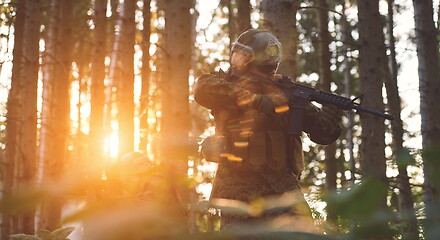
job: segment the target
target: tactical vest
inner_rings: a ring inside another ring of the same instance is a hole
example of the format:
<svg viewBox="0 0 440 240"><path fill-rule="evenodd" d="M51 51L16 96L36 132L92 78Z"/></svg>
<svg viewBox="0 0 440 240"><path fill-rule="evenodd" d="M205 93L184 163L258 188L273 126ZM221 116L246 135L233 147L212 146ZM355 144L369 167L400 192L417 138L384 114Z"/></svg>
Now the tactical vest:
<svg viewBox="0 0 440 240"><path fill-rule="evenodd" d="M276 94L269 93L259 94L258 94L253 106L245 109L213 109L212 112L216 121L216 134L205 139L202 144L202 151L207 161L217 162L226 167L237 169L250 169L257 172L261 172L266 169L272 172L282 171L288 169L297 176L304 168L302 145L300 137L293 137L289 142L286 133L288 112L280 113L275 112L280 103L274 103L273 99ZM224 73L212 73L209 77L216 78L224 78Z"/></svg>

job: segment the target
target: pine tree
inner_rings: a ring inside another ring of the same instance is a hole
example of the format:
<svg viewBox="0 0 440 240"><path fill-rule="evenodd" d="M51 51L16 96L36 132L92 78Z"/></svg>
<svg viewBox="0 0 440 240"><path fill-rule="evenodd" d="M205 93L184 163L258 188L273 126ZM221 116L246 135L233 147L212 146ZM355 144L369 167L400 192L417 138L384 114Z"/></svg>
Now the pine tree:
<svg viewBox="0 0 440 240"><path fill-rule="evenodd" d="M136 24L135 20L136 0L125 0L123 3L122 12L118 26L120 33L119 51L117 68L115 70L120 72L117 79L117 102L119 129L119 156L134 150L134 52L135 38Z"/></svg>
<svg viewBox="0 0 440 240"><path fill-rule="evenodd" d="M394 30L394 13L393 9L394 5L394 0L388 0L388 20L387 25L389 46L390 54L389 58L390 66L390 76L386 78L385 86L386 86L387 95L390 112L395 118L391 123L391 130L393 138L392 148L394 157L397 161L399 173L397 178L398 180L399 196L399 210L402 217L401 217L404 223L404 237L410 239L417 239L418 235L417 222L414 209L414 203L407 171L407 164L402 162L402 159L399 159L399 155L403 154L403 124L400 116L401 110L401 101L398 90L397 80L398 70L396 58Z"/></svg>
<svg viewBox="0 0 440 240"><path fill-rule="evenodd" d="M252 8L249 0L236 0L237 10L237 29L239 33L251 28L251 12Z"/></svg>
<svg viewBox="0 0 440 240"><path fill-rule="evenodd" d="M17 2L16 9L16 18L14 24L14 37L13 62L11 86L8 96L7 109L6 148L5 161L2 166L3 174L2 173L3 192L2 194L4 198L9 198L13 195L17 185L18 177L16 173L18 170L18 164L22 151L20 146L22 133L21 129L22 125L21 117L23 109L22 107L24 96L23 91L24 71L24 55L23 55L25 40L24 42L25 8L26 1L22 0ZM11 233L16 233L17 231L13 216L9 214L2 214L1 239L7 239Z"/></svg>
<svg viewBox="0 0 440 240"><path fill-rule="evenodd" d="M141 45L142 51L142 66L141 71L142 85L140 101L140 130L141 136L139 149L142 151L146 151L148 140L148 115L150 96L150 75L151 71L150 66L150 55L149 51L150 47L151 23L151 17L150 6L151 0L144 0L142 14L143 12L143 20L142 41Z"/></svg>
<svg viewBox="0 0 440 240"><path fill-rule="evenodd" d="M94 13L93 17L94 21L93 40L91 66L91 98L90 102L91 106L90 118L89 149L90 149L89 156L91 161L95 161L101 162L103 157L103 146L104 130L103 126L104 120L104 105L105 97L104 95L105 63L104 64L106 54L107 26L106 12L107 10L107 0L96 0L94 4Z"/></svg>
<svg viewBox="0 0 440 240"><path fill-rule="evenodd" d="M296 25L296 14L298 1L290 0L264 0L261 4L262 11L264 16L264 27L274 33L282 44L282 59L278 71L280 74L288 76L293 79L296 79L297 75L297 49L298 39Z"/></svg>
<svg viewBox="0 0 440 240"><path fill-rule="evenodd" d="M28 0L26 2L25 24L23 38L24 38L23 63L25 67L23 69L23 91L22 112L21 116L22 126L20 130L21 140L19 149L22 151L16 172L19 179L17 186L21 191L35 185L37 169L37 93L39 66L39 46L40 34L41 12L40 0ZM30 234L34 233L35 215L35 211L30 211L20 216L17 230L22 233Z"/></svg>
<svg viewBox="0 0 440 240"><path fill-rule="evenodd" d="M67 151L70 129L70 86L71 80L70 76L73 46L73 2L66 0L52 0L51 3L50 15L51 19L48 26L51 30L47 40L48 46L46 53L46 67L44 72L45 76L43 83L43 98L42 121L40 144L40 157L43 164L43 174L42 178L43 184L49 184L59 181L63 176L65 164L67 161ZM62 209L65 199L61 196L51 196L46 198L41 208L40 218L38 224L40 229L56 230L60 225Z"/></svg>
<svg viewBox="0 0 440 240"><path fill-rule="evenodd" d="M328 5L326 0L317 0L316 5L318 9L318 31L319 41L318 45L319 57L320 80L319 85L322 90L329 92L331 92L332 75L330 70L331 58L331 54L329 49L330 39L330 35L328 29ZM331 192L335 192L337 187L336 184L337 160L335 155L336 153L336 144L332 144L325 147L325 162L326 184L326 191ZM337 216L335 212L330 209L327 209L327 215L329 221L336 222Z"/></svg>
<svg viewBox="0 0 440 240"><path fill-rule="evenodd" d="M384 112L384 106L382 93L383 79L388 76L386 74L388 65L385 53L385 47L383 29L383 25L379 11L379 5L378 0L360 0L358 4L359 32L359 41L360 47L359 54L360 58L359 73L361 88L361 92L366 95L363 104L364 107L378 111ZM374 179L381 182L385 186L387 186L385 150L385 130L384 119L368 114L361 114L362 139L361 152L361 170L364 179ZM386 212L387 207L387 196L386 191L381 192L374 210ZM377 224L377 232L370 234L376 234L377 239L390 239L385 235L387 226L382 222Z"/></svg>
<svg viewBox="0 0 440 240"><path fill-rule="evenodd" d="M186 182L188 153L188 139L190 127L190 116L188 99L189 95L189 85L188 81L191 59L192 19L189 10L195 6L193 0L167 0L165 8L165 56L166 56L161 85L162 97L161 140L161 154L163 159L163 163L167 170L167 175L171 189L175 188L177 192L177 196L182 199L183 203L188 203L188 193L185 186Z"/></svg>
<svg viewBox="0 0 440 240"><path fill-rule="evenodd" d="M434 231L434 223L440 223L440 215L437 210L431 210L432 206L440 203L440 179L438 172L440 168L438 159L440 154L440 128L437 126L440 121L440 106L438 103L438 95L440 92L440 87L439 54L438 49L439 43L433 17L433 3L429 0L413 0L414 10L415 28L418 62L419 87L422 141L423 152L425 200L425 204L427 208L426 215L428 225L426 231L426 238L430 239L430 231Z"/></svg>

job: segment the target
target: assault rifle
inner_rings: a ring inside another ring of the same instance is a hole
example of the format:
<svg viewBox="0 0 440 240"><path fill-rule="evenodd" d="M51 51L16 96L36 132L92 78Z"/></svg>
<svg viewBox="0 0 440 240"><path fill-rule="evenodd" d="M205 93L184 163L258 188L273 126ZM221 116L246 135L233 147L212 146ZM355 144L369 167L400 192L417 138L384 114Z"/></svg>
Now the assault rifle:
<svg viewBox="0 0 440 240"><path fill-rule="evenodd" d="M253 75L254 76L244 76L249 80L255 83L275 85L277 87L282 90L282 91L288 99L290 111L288 135L300 135L302 130L303 120L307 105L312 101L322 104L331 104L343 110L356 110L356 112L364 112L390 120L394 120L394 117L388 114L368 109L361 106L364 95L351 99L334 94L319 90L293 82L291 79L285 76L278 81L274 81ZM232 80L242 77L237 72L232 69L230 69L227 76ZM296 124L289 124L294 123Z"/></svg>

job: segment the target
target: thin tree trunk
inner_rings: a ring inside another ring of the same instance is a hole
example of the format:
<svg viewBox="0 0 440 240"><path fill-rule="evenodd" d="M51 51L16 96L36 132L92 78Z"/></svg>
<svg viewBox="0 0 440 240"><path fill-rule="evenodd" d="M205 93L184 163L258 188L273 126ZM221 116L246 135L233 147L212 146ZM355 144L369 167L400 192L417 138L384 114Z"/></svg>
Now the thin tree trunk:
<svg viewBox="0 0 440 240"><path fill-rule="evenodd" d="M342 31L342 42L344 43L342 46L342 51L344 58L342 64L343 77L343 81L345 88L345 92L344 90L345 97L350 98L352 94L350 74L350 69L347 44L345 44L350 35L349 28L349 24L346 18L345 5L346 0L342 1L343 10L341 19ZM353 118L351 114L347 115L346 133L345 137L346 143L346 147L349 151L348 158L350 174L350 180L352 187L355 183L355 177L356 167L354 155L353 132Z"/></svg>
<svg viewBox="0 0 440 240"><path fill-rule="evenodd" d="M234 13L234 7L233 0L227 0L228 14L228 31L230 42L229 50L230 48L231 50L232 44L236 39L237 32L236 21L236 17Z"/></svg>
<svg viewBox="0 0 440 240"><path fill-rule="evenodd" d="M77 77L78 84L78 91L77 96L78 100L77 107L77 113L78 125L75 142L76 150L77 153L75 158L75 162L79 165L83 165L84 160L83 155L84 151L83 142L84 141L82 129L83 128L82 119L83 96L87 88L86 80L86 72L88 65L88 61L86 64L84 61L85 58L81 58L81 59L77 61L78 73L78 79ZM83 47L81 43L79 48Z"/></svg>
<svg viewBox="0 0 440 240"><path fill-rule="evenodd" d="M54 71L57 61L60 61L56 57L57 36L59 28L60 1L50 1L48 10L49 16L48 15L47 31L44 37L45 46L45 50L42 57L43 65L42 69L43 75L43 85L44 87L42 95L43 102L42 105L42 117L41 121L42 125L40 129L39 154L39 158L42 163L42 169L44 169L46 163L45 159L51 154L50 152L53 148L50 146L45 146L51 142L46 140L46 136L50 136L50 127L45 127L51 125L50 120L49 113L53 107L52 108L51 98L53 94L53 86L52 86L55 76ZM42 176L38 177L42 179Z"/></svg>
<svg viewBox="0 0 440 240"><path fill-rule="evenodd" d="M58 62L56 49L57 43L57 38L59 27L60 1L50 1L50 5L48 10L49 18L47 26L47 32L45 36L45 50L42 57L43 65L42 69L43 75L43 85L44 87L42 95L42 115L40 132L39 151L39 159L42 164L42 169L46 168L46 160L51 154L52 146L46 146L51 143L45 138L51 134L50 127L45 126L51 126L49 114L53 109L51 97L53 96L53 84L55 76L54 70L57 60ZM41 175L39 178L43 178ZM40 174L42 174L40 170Z"/></svg>
<svg viewBox="0 0 440 240"><path fill-rule="evenodd" d="M118 57L118 64L115 70L120 72L120 78L116 79L117 83L118 91L117 95L118 109L119 133L119 156L134 150L134 55L135 35L136 25L135 20L136 0L125 0L123 3L122 13L120 17L121 20L118 25L120 32L120 40L121 40L118 51L121 51Z"/></svg>
<svg viewBox="0 0 440 240"><path fill-rule="evenodd" d="M237 8L237 24L238 32L242 32L250 28L251 28L251 8L250 1L248 0L236 0Z"/></svg>
<svg viewBox="0 0 440 240"><path fill-rule="evenodd" d="M89 155L91 162L102 163L103 159L103 147L104 131L103 127L104 119L104 102L105 98L104 94L105 64L106 49L107 23L106 15L107 7L107 0L95 0L94 11L94 23L95 27L93 31L93 43L91 59L92 68L91 69L91 94L90 131L90 139L89 143L90 151L90 155Z"/></svg>
<svg viewBox="0 0 440 240"><path fill-rule="evenodd" d="M386 78L385 86L386 86L388 102L390 113L396 118L391 123L391 130L393 138L393 142L392 146L394 158L398 157L403 150L403 124L400 116L401 110L401 100L398 92L397 77L398 73L395 48L394 27L394 20L393 22L394 15L393 10L394 4L394 0L388 0L388 23L389 45L390 54L389 61L391 76ZM414 209L414 203L406 167L408 165L397 162L399 173L397 177L398 178L399 192L399 208L404 225L405 226L403 236L404 234L404 239L417 239L418 235L417 222Z"/></svg>
<svg viewBox="0 0 440 240"><path fill-rule="evenodd" d="M359 53L360 57L359 74L361 82L361 91L366 97L363 102L363 106L370 109L374 109L378 111L384 111L384 106L382 93L383 79L390 76L385 74L388 66L386 59L383 29L383 25L379 11L378 0L363 0L358 2L359 34L360 49ZM361 163L363 178L365 179L372 178L381 182L387 186L385 150L385 132L384 119L370 114L361 114L362 139L361 154ZM376 211L386 211L387 207L387 195L385 190L377 201ZM386 231L387 227L385 223L377 226L377 232ZM384 236L377 239L388 239Z"/></svg>
<svg viewBox="0 0 440 240"><path fill-rule="evenodd" d="M142 48L142 64L141 73L142 85L140 101L140 130L141 136L139 149L144 152L148 151L147 150L148 138L148 119L149 103L150 99L149 95L150 87L150 72L151 72L149 63L150 59L149 49L150 49L151 22L151 15L150 6L151 0L144 0L143 3L143 36L141 48Z"/></svg>
<svg viewBox="0 0 440 240"><path fill-rule="evenodd" d="M118 9L119 5L120 7L120 0L108 0L110 4L111 17L110 18L109 16L107 28L108 26L107 32L111 33L115 33L115 28L118 23L120 20L119 16L122 12L122 8L119 9L119 12ZM109 49L113 49L115 42L115 41L117 34L110 34L108 37L109 39L107 47Z"/></svg>
<svg viewBox="0 0 440 240"><path fill-rule="evenodd" d="M46 107L42 113L43 122L41 136L41 159L43 162L43 184L47 184L60 181L61 177L64 172L64 166L67 159L67 146L69 137L70 125L70 82L71 56L73 45L73 29L72 25L73 7L73 2L68 0L60 1L58 6L57 0L53 0L52 19L55 29L54 36L50 41L56 41L50 46L54 47L55 55L52 57L51 68L49 73L51 77L45 81L44 91L48 91L43 95L46 97L45 102ZM60 226L61 214L64 200L63 196L48 196L43 203L38 225L40 229L56 230Z"/></svg>
<svg viewBox="0 0 440 240"><path fill-rule="evenodd" d="M190 13L190 9L194 7L194 0L167 0L165 8L165 42L166 56L162 83L162 104L161 131L161 150L164 166L166 166L171 194L176 195L177 206L175 206L176 214L181 217L186 218L182 214L181 207L186 209L189 199L188 186L185 185L185 179L187 178L188 142L189 131L191 127L190 118L188 96L189 98L189 82L188 82L191 59L192 19ZM179 39L179 44L175 44L176 39Z"/></svg>
<svg viewBox="0 0 440 240"><path fill-rule="evenodd" d="M435 231L435 227L440 221L440 213L435 210L431 210L432 204L440 204L440 191L437 189L440 188L440 178L437 176L440 169L439 160L440 150L440 128L438 124L440 121L440 106L438 103L438 96L440 92L440 78L439 63L438 40L433 17L433 3L429 0L418 0L413 2L415 22L415 27L417 51L419 65L418 66L420 101L421 125L423 153L425 198L426 212L426 221L427 225L426 234L428 237L430 231Z"/></svg>
<svg viewBox="0 0 440 240"><path fill-rule="evenodd" d="M2 181L3 183L3 198L10 198L16 190L17 179L16 172L22 151L20 150L21 134L20 130L22 123L20 120L22 113L23 92L24 70L24 57L23 53L25 17L25 1L23 0L17 2L16 9L16 19L14 23L14 39L13 62L11 85L11 88L8 95L7 110L6 146L5 161L3 167ZM9 235L16 232L14 228L14 218L9 214L3 213L1 221L1 239L7 239Z"/></svg>
<svg viewBox="0 0 440 240"><path fill-rule="evenodd" d="M296 79L297 69L297 52L298 36L296 26L297 1L287 0L263 0L261 4L265 20L264 27L274 33L282 44L282 58L278 72L283 75L286 75L293 79Z"/></svg>
<svg viewBox="0 0 440 240"><path fill-rule="evenodd" d="M119 0L110 0L111 9L112 15L110 21L108 21L109 31L111 33L115 33L110 35L110 40L109 42L111 50L111 54L110 58L111 60L108 72L108 78L107 83L104 87L104 112L103 121L104 135L107 139L111 135L112 131L111 123L113 119L112 111L114 108L115 93L114 89L116 89L117 85L117 79L120 78L120 71L117 70L120 59L120 53L121 37L120 28L122 19L118 16L121 14L117 11L119 4ZM107 156L110 154L111 149L109 149L109 146L106 146L104 155ZM123 12L124 4L119 7L120 12Z"/></svg>
<svg viewBox="0 0 440 240"><path fill-rule="evenodd" d="M318 48L319 52L320 78L320 88L325 91L331 92L331 85L332 79L330 67L331 54L329 48L330 41L330 37L328 29L328 11L327 13L328 5L326 0L317 0L316 4L318 8L318 28L319 44ZM336 144L332 144L324 147L325 155L326 191L331 192L335 192L337 187L336 182L337 177L336 174L337 170L336 151ZM330 222L335 223L337 219L337 213L331 209L327 208L327 218Z"/></svg>
<svg viewBox="0 0 440 240"><path fill-rule="evenodd" d="M116 29L109 72L109 84L106 90L106 104L104 118L106 129L106 135L110 134L110 124L112 117L111 112L113 97L113 88L117 87L117 94L116 94L118 114L117 116L119 124L119 156L131 151L134 149L134 62L134 44L135 24L134 17L136 6L136 0L128 0L121 3L120 14L116 25Z"/></svg>
<svg viewBox="0 0 440 240"><path fill-rule="evenodd" d="M37 130L37 92L39 65L39 51L40 29L41 13L40 4L40 0L26 1L26 8L24 40L24 49L23 54L25 57L23 62L26 68L24 68L23 101L22 124L21 133L17 133L22 136L20 150L22 153L20 167L18 170L20 178L18 186L20 190L24 190L28 187L35 186L37 163L37 148L36 144ZM18 229L21 233L30 234L34 234L35 215L35 211L31 210L22 216L20 225Z"/></svg>
<svg viewBox="0 0 440 240"><path fill-rule="evenodd" d="M378 111L384 111L384 107L382 93L383 77L387 77L382 73L385 71L384 66L388 66L386 60L382 55L385 53L384 36L382 30L383 23L380 20L380 14L378 10L378 0L359 1L358 7L360 44L361 44L360 53L360 68L361 90L367 97L363 100L363 106L367 108L374 109ZM377 117L370 114L361 114L362 132L363 147L362 150L362 164L364 177L372 177L377 179L386 183L385 169L386 170L384 149L385 149L384 135L385 131L383 118ZM381 204L386 205L385 197Z"/></svg>

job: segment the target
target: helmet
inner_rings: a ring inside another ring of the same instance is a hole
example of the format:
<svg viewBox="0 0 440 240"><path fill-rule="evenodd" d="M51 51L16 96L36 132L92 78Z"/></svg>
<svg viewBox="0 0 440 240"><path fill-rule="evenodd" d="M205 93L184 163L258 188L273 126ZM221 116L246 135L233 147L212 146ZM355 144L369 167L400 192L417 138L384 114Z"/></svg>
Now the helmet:
<svg viewBox="0 0 440 240"><path fill-rule="evenodd" d="M237 41L232 44L231 55L231 66L238 69L243 69L249 66L253 66L262 72L269 72L277 69L281 59L281 44L277 38L271 33L264 30L251 29L244 32L238 37Z"/></svg>

